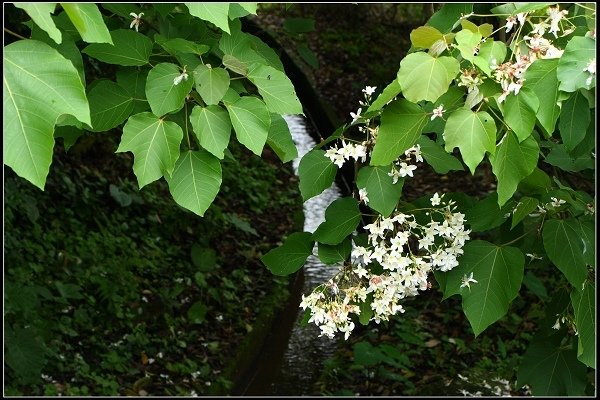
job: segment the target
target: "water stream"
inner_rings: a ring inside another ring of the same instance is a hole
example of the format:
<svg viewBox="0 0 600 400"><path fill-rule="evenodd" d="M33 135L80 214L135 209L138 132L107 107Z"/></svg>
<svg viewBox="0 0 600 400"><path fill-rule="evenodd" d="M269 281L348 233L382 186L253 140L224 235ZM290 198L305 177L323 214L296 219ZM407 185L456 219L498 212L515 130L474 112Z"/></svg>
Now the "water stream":
<svg viewBox="0 0 600 400"><path fill-rule="evenodd" d="M299 312L284 354L279 376L275 376L269 388L269 395L307 395L318 394L313 392L313 385L322 370L322 364L325 359L332 355L335 349L335 339L330 339L326 337L319 337L320 329L313 324L299 326L303 313ZM334 183L330 188L326 189L323 193L308 200L304 204L304 214L305 218L304 231L314 232L324 219L324 213L329 204L341 196L340 190ZM293 170L297 173L300 158L314 147L316 143L310 135L304 118L297 116L285 116L286 121L298 150L299 156L293 162ZM308 294L315 287L328 279L338 271L338 267L323 265L317 257L311 255L307 260L304 269L304 282L301 293Z"/></svg>

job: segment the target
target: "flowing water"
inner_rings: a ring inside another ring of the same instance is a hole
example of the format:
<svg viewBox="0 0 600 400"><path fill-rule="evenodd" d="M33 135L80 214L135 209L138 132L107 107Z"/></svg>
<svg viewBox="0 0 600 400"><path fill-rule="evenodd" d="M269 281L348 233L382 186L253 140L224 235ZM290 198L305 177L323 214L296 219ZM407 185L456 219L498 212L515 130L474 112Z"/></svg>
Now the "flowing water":
<svg viewBox="0 0 600 400"><path fill-rule="evenodd" d="M320 329L313 324L300 327L300 322L303 316L303 312L299 312L284 354L279 376L275 376L269 389L270 395L309 395L314 394L313 385L322 370L322 362L334 353L336 340L325 337L319 337ZM326 189L323 193L308 200L304 204L304 214L305 218L304 231L314 232L324 219L324 213L329 204L341 196L340 190L334 183L330 188ZM294 170L297 174L300 158L314 147L317 142L310 136L305 119L298 116L285 116L299 154L298 158L293 161ZM307 259L304 269L304 281L302 293L307 294L315 287L324 282L338 271L338 267L323 265L317 257L312 255Z"/></svg>

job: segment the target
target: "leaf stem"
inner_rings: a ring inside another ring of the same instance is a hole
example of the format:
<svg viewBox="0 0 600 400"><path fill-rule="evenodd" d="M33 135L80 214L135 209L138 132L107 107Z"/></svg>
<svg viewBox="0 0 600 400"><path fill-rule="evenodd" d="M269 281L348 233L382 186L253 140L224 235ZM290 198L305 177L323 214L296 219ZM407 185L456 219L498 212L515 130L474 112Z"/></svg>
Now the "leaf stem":
<svg viewBox="0 0 600 400"><path fill-rule="evenodd" d="M28 38L22 36L10 30L5 27L4 26L4 31L14 36L24 40L27 40Z"/></svg>

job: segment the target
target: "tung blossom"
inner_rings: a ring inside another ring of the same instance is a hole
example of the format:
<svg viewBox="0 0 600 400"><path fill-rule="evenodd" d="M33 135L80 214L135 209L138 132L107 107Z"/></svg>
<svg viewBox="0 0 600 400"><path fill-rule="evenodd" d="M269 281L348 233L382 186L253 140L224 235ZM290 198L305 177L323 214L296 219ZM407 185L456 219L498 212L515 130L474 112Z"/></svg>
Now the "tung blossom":
<svg viewBox="0 0 600 400"><path fill-rule="evenodd" d="M141 12L138 14L131 12L132 13L128 14L134 18L130 25L130 29L131 29L135 27L136 32L138 32L139 26L141 23L141 19L144 14L145 13Z"/></svg>
<svg viewBox="0 0 600 400"><path fill-rule="evenodd" d="M440 106L434 109L431 118L431 120L433 120L438 117L442 118L445 110L443 108L443 104L440 104Z"/></svg>

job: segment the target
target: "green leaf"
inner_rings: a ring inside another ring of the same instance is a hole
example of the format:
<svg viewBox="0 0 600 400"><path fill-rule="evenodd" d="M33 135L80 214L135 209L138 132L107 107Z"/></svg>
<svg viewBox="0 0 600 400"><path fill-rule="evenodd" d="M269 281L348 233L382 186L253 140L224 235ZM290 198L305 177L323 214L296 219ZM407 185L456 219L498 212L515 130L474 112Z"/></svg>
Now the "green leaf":
<svg viewBox="0 0 600 400"><path fill-rule="evenodd" d="M302 59L303 60L310 66L314 69L319 69L319 61L316 55L309 47L302 43L298 44L297 49L298 53Z"/></svg>
<svg viewBox="0 0 600 400"><path fill-rule="evenodd" d="M429 26L421 26L411 31L410 35L410 39L413 46L417 48L423 48L427 49L433 45L437 40L443 39L443 35L440 31L433 27Z"/></svg>
<svg viewBox="0 0 600 400"><path fill-rule="evenodd" d="M524 179L519 184L519 190L526 193L533 194L543 194L549 192L552 188L552 183L549 176L545 172L540 169L536 167L530 175Z"/></svg>
<svg viewBox="0 0 600 400"><path fill-rule="evenodd" d="M297 97L293 84L285 74L272 67L259 64L254 64L250 67L247 78L257 87L270 112L281 114L303 114L302 107Z"/></svg>
<svg viewBox="0 0 600 400"><path fill-rule="evenodd" d="M102 8L110 12L127 19L131 19L130 13L133 12L137 14L141 11L140 7L135 4L131 3L120 4L118 3L101 3Z"/></svg>
<svg viewBox="0 0 600 400"><path fill-rule="evenodd" d="M218 193L222 180L222 172L221 165L218 159L205 150L198 151L184 151L177 160L172 174L165 177L174 200L181 206L191 211L200 216L203 216L205 212L210 206Z"/></svg>
<svg viewBox="0 0 600 400"><path fill-rule="evenodd" d="M477 166L483 159L486 152L494 154L495 150L496 130L494 119L486 112L474 112L468 109L458 109L451 114L448 118L443 135L445 142L445 150L450 153L455 147L459 148L463 159L473 175Z"/></svg>
<svg viewBox="0 0 600 400"><path fill-rule="evenodd" d="M381 167L375 167L365 166L360 169L357 176L356 184L359 189L363 188L367 190L367 195L369 199L368 206L372 209L387 217L393 212L397 205L402 193L402 189L404 181L403 179L394 184L391 176L387 175L391 170L391 165Z"/></svg>
<svg viewBox="0 0 600 400"><path fill-rule="evenodd" d="M561 145L555 145L546 157L544 161L549 164L557 167L565 171L576 172L586 169L594 169L594 160L592 159L590 154L585 154L574 157L570 155L565 147L562 143Z"/></svg>
<svg viewBox="0 0 600 400"><path fill-rule="evenodd" d="M559 89L568 92L573 92L581 88L590 89L594 87L596 82L595 75L585 71L591 60L595 60L596 56L596 40L587 37L575 36L569 42L566 46L563 54L558 61L557 72L557 77L560 82ZM590 76L592 78L589 84L585 83Z"/></svg>
<svg viewBox="0 0 600 400"><path fill-rule="evenodd" d="M127 66L140 66L148 64L153 44L147 36L132 30L120 29L110 32L114 45L102 43L96 44L90 44L81 51L92 57L106 63Z"/></svg>
<svg viewBox="0 0 600 400"><path fill-rule="evenodd" d="M580 396L584 395L587 381L586 376L586 366L577 360L576 350L568 346L562 346L545 339L538 340L534 340L525 353L517 374L517 386L530 385L533 396Z"/></svg>
<svg viewBox="0 0 600 400"><path fill-rule="evenodd" d="M484 43L480 45L478 54L473 59L473 63L477 66L488 76L492 77L492 72L490 66L492 60L496 60L496 64L499 65L503 63L507 53L506 45L500 41L495 41L491 39L487 39Z"/></svg>
<svg viewBox="0 0 600 400"><path fill-rule="evenodd" d="M205 319L208 311L208 307L201 301L197 301L189 308L187 312L187 316L191 324L201 324Z"/></svg>
<svg viewBox="0 0 600 400"><path fill-rule="evenodd" d="M54 133L54 137L56 138L60 137L64 139L63 140L64 149L68 152L71 147L75 144L78 138L84 135L84 131L81 129L74 126L56 126Z"/></svg>
<svg viewBox="0 0 600 400"><path fill-rule="evenodd" d="M318 257L324 264L329 265L344 261L348 258L350 254L352 249L352 244L349 236L340 243L336 245L329 245L321 243L318 244Z"/></svg>
<svg viewBox="0 0 600 400"><path fill-rule="evenodd" d="M228 69L235 73L242 75L247 75L248 69L244 63L243 63L235 57L228 54L223 55L223 65Z"/></svg>
<svg viewBox="0 0 600 400"><path fill-rule="evenodd" d="M53 134L55 122L60 115L68 114L87 124L91 124L88 103L83 86L77 71L71 62L67 60L54 49L46 44L35 40L20 40L4 47L3 88L4 101L3 126L4 163L12 168L16 174L43 190L53 155L54 138Z"/></svg>
<svg viewBox="0 0 600 400"><path fill-rule="evenodd" d="M567 279L575 288L580 289L587 276L587 269L586 262L583 256L584 245L584 241L581 237L580 227L578 221L572 218L563 220L551 219L545 222L542 233L544 247L549 258L564 275Z"/></svg>
<svg viewBox="0 0 600 400"><path fill-rule="evenodd" d="M204 44L200 44L187 40L180 38L167 39L167 38L157 33L154 37L155 41L168 52L171 54L177 55L179 53L189 53L197 55L201 55L204 54L210 50L209 46Z"/></svg>
<svg viewBox="0 0 600 400"><path fill-rule="evenodd" d="M547 134L550 135L554 131L555 125L560 113L560 108L558 104L558 97L559 93L558 84L559 84L556 73L558 59L540 59L533 62L527 70L525 74L525 82L522 89L527 88L538 97L539 103L539 108L537 114L537 119Z"/></svg>
<svg viewBox="0 0 600 400"><path fill-rule="evenodd" d="M459 266L447 272L447 281L444 299L456 294L462 295L463 308L476 336L507 313L510 303L516 298L522 282L524 270L524 256L517 247L498 246L485 241L477 240L468 242L464 247L464 253L461 257ZM461 287L465 274L468 278L472 274L477 283L470 283L470 287Z"/></svg>
<svg viewBox="0 0 600 400"><path fill-rule="evenodd" d="M363 325L365 326L369 324L370 319L373 317L374 313L373 309L370 305L372 302L372 294L370 294L369 296L368 294L366 301L359 304L360 311L359 318L359 322Z"/></svg>
<svg viewBox="0 0 600 400"><path fill-rule="evenodd" d="M571 300L575 314L575 324L577 327L578 339L577 359L589 367L596 369L596 336L595 332L596 324L596 308L595 304L596 294L596 286L589 281L584 287L582 291L574 289L571 293Z"/></svg>
<svg viewBox="0 0 600 400"><path fill-rule="evenodd" d="M345 237L355 231L360 221L361 216L357 201L353 198L347 197L334 200L325 211L325 221L321 223L313 234L313 238L320 243L335 245L341 243Z"/></svg>
<svg viewBox="0 0 600 400"><path fill-rule="evenodd" d="M203 247L196 243L193 243L191 250L191 258L194 265L199 271L204 272L211 272L216 268L217 264L217 255L215 250L211 248L207 247Z"/></svg>
<svg viewBox="0 0 600 400"><path fill-rule="evenodd" d="M382 114L377 141L374 147L370 163L373 165L385 165L389 164L395 160L408 149L414 145L420 136L424 127L428 121L428 116L421 107L404 99L399 99L387 107Z"/></svg>
<svg viewBox="0 0 600 400"><path fill-rule="evenodd" d="M504 223L506 219L505 214L513 209L508 207L510 203L501 208L498 205L498 196L497 192L494 192L484 199L476 202L474 206L466 210L466 220L473 232L480 232L490 230Z"/></svg>
<svg viewBox="0 0 600 400"><path fill-rule="evenodd" d="M257 231L253 228L247 220L235 213L224 213L223 216L224 220L231 224L234 227L241 232L242 232L258 237L260 236Z"/></svg>
<svg viewBox="0 0 600 400"><path fill-rule="evenodd" d="M133 110L133 99L121 86L114 82L106 80L102 80L92 88L88 94L88 98L91 111L91 132L102 132L107 131L119 125L127 119L131 114Z"/></svg>
<svg viewBox="0 0 600 400"><path fill-rule="evenodd" d="M147 98L153 113L157 116L162 116L170 112L177 111L183 107L186 96L190 93L193 85L193 80L189 78L181 80L179 84L175 85L173 80L182 74L177 65L169 63L161 63L153 67L148 74L145 90Z"/></svg>
<svg viewBox="0 0 600 400"><path fill-rule="evenodd" d="M401 62L397 76L405 98L414 103L423 100L434 102L443 94L448 90L450 84L454 78L459 72L459 63L454 57L441 57L435 58L424 52L418 52L407 55Z"/></svg>
<svg viewBox="0 0 600 400"><path fill-rule="evenodd" d="M595 224L591 221L586 221L578 220L580 227L580 231L583 247L582 255L586 264L590 266L595 267L595 228Z"/></svg>
<svg viewBox="0 0 600 400"><path fill-rule="evenodd" d="M23 9L31 18L35 24L45 31L57 44L61 44L62 40L62 35L59 29L58 30L50 14L54 13L56 7L56 3L12 3L17 7Z"/></svg>
<svg viewBox="0 0 600 400"><path fill-rule="evenodd" d="M382 108L388 103L394 99L401 91L400 83L395 78L378 96L369 107L367 111L368 112L376 111Z"/></svg>
<svg viewBox="0 0 600 400"><path fill-rule="evenodd" d="M5 349L6 347L5 360L6 364L15 372L24 383L29 384L39 384L41 372L46 362L46 348L40 341L33 328L19 328L12 329L6 326Z"/></svg>
<svg viewBox="0 0 600 400"><path fill-rule="evenodd" d="M116 72L117 83L133 98L133 110L131 114L136 114L149 109L149 104L146 98L145 88L148 70L132 70L124 68Z"/></svg>
<svg viewBox="0 0 600 400"><path fill-rule="evenodd" d="M575 323L577 327L578 337L578 345L577 358L582 362L588 366L595 369L595 343L596 339L595 330L596 326L595 321L595 285L591 282L586 282L582 291L578 290L572 291L570 295L575 315Z"/></svg>
<svg viewBox="0 0 600 400"><path fill-rule="evenodd" d="M228 14L230 19L240 18L246 16L250 14L256 15L257 9L257 3L230 3L229 13Z"/></svg>
<svg viewBox="0 0 600 400"><path fill-rule="evenodd" d="M535 127L536 117L539 107L539 101L536 95L528 88L522 88L517 95L507 97L501 109L506 123L516 134L520 143L531 135Z"/></svg>
<svg viewBox="0 0 600 400"><path fill-rule="evenodd" d="M188 8L191 15L212 23L225 32L230 33L229 26L229 3L184 3Z"/></svg>
<svg viewBox="0 0 600 400"><path fill-rule="evenodd" d="M590 121L589 103L585 96L578 91L562 104L560 115L559 126L560 134L566 149L570 151L574 149L585 137Z"/></svg>
<svg viewBox="0 0 600 400"><path fill-rule="evenodd" d="M226 110L219 106L215 105L211 105L206 107L194 106L191 113L190 118L191 124L201 146L219 159L224 159L224 150L228 146L230 138L232 125Z"/></svg>
<svg viewBox="0 0 600 400"><path fill-rule="evenodd" d="M537 165L539 150L537 142L533 137L529 137L520 143L516 135L509 131L499 143L495 153L489 156L493 172L497 179L498 205L502 206L510 199L517 189L518 183L523 179L531 174Z"/></svg>
<svg viewBox="0 0 600 400"><path fill-rule="evenodd" d="M225 103L229 113L230 118L236 134L237 140L257 155L260 156L267 139L271 122L269 112L264 104L260 99L253 97L242 97L233 103Z"/></svg>
<svg viewBox="0 0 600 400"><path fill-rule="evenodd" d="M222 68L212 68L200 63L200 65L193 71L196 88L198 92L207 105L211 105L218 104L225 94L230 85L230 78L228 72Z"/></svg>
<svg viewBox="0 0 600 400"><path fill-rule="evenodd" d="M473 32L467 29L463 29L456 34L455 39L457 43L457 47L459 50L463 58L473 63L477 49L478 49L482 38L481 34L477 32Z"/></svg>
<svg viewBox="0 0 600 400"><path fill-rule="evenodd" d="M538 296L541 300L546 301L548 298L548 294L545 286L541 279L539 278L530 271L528 271L525 275L523 279L523 284L529 291Z"/></svg>
<svg viewBox="0 0 600 400"><path fill-rule="evenodd" d="M537 199L525 196L524 196L518 202L513 213L511 228L512 229L537 208L539 202Z"/></svg>
<svg viewBox="0 0 600 400"><path fill-rule="evenodd" d="M433 26L443 33L447 33L453 30L459 23L462 16L469 14L473 11L473 3L445 3L442 8L433 14L426 24L428 26Z"/></svg>
<svg viewBox="0 0 600 400"><path fill-rule="evenodd" d="M284 20L283 24L283 28L290 33L295 34L306 33L315 31L315 22L314 18L295 18L289 17Z"/></svg>
<svg viewBox="0 0 600 400"><path fill-rule="evenodd" d="M557 3L516 3L514 4L519 6L513 11L513 15L514 15L525 12L529 12L538 10L546 8L549 6L556 4Z"/></svg>
<svg viewBox="0 0 600 400"><path fill-rule="evenodd" d="M123 128L123 134L117 152L131 151L134 155L133 169L138 181L139 188L140 188L171 173L179 156L179 147L184 135L180 126L174 122L165 121L148 112L144 112L130 117Z"/></svg>
<svg viewBox="0 0 600 400"><path fill-rule="evenodd" d="M67 59L71 61L73 65L77 70L81 81L85 87L85 74L82 55L80 50L71 36L64 31L62 37L62 41L59 45L49 37L47 33L35 25L33 25L31 32L31 39L42 41L54 48Z"/></svg>
<svg viewBox="0 0 600 400"><path fill-rule="evenodd" d="M102 15L95 4L91 3L60 3L64 10L84 41L88 43L107 43L112 44L114 38L112 38L103 20Z"/></svg>
<svg viewBox="0 0 600 400"><path fill-rule="evenodd" d="M261 57L264 59L264 62L259 61L259 63L263 63L285 73L283 65L278 55L273 48L268 45L258 37L250 34L245 34L248 39L249 39L251 48Z"/></svg>
<svg viewBox="0 0 600 400"><path fill-rule="evenodd" d="M457 158L449 154L438 144L424 135L421 135L417 141L420 146L423 158L438 174L446 174L451 170L461 171L464 170L463 166Z"/></svg>
<svg viewBox="0 0 600 400"><path fill-rule="evenodd" d="M290 235L282 245L276 248L271 250L260 259L274 275L284 276L292 274L301 268L312 253L314 242L311 233L305 232L297 232Z"/></svg>
<svg viewBox="0 0 600 400"><path fill-rule="evenodd" d="M304 155L300 161L298 169L299 182L299 186L303 201L305 201L321 193L332 185L337 171L336 167L329 158L325 156L325 151L318 149L310 151Z"/></svg>
<svg viewBox="0 0 600 400"><path fill-rule="evenodd" d="M288 124L280 114L271 113L271 125L269 129L267 140L267 144L272 148L283 163L290 161L298 157L298 152L290 132Z"/></svg>
<svg viewBox="0 0 600 400"><path fill-rule="evenodd" d="M228 55L233 57L244 65L246 69L255 63L268 64L266 60L253 49L252 42L247 34L238 30L232 30L231 35L227 34L223 34L219 42L219 48L223 51L224 55Z"/></svg>

